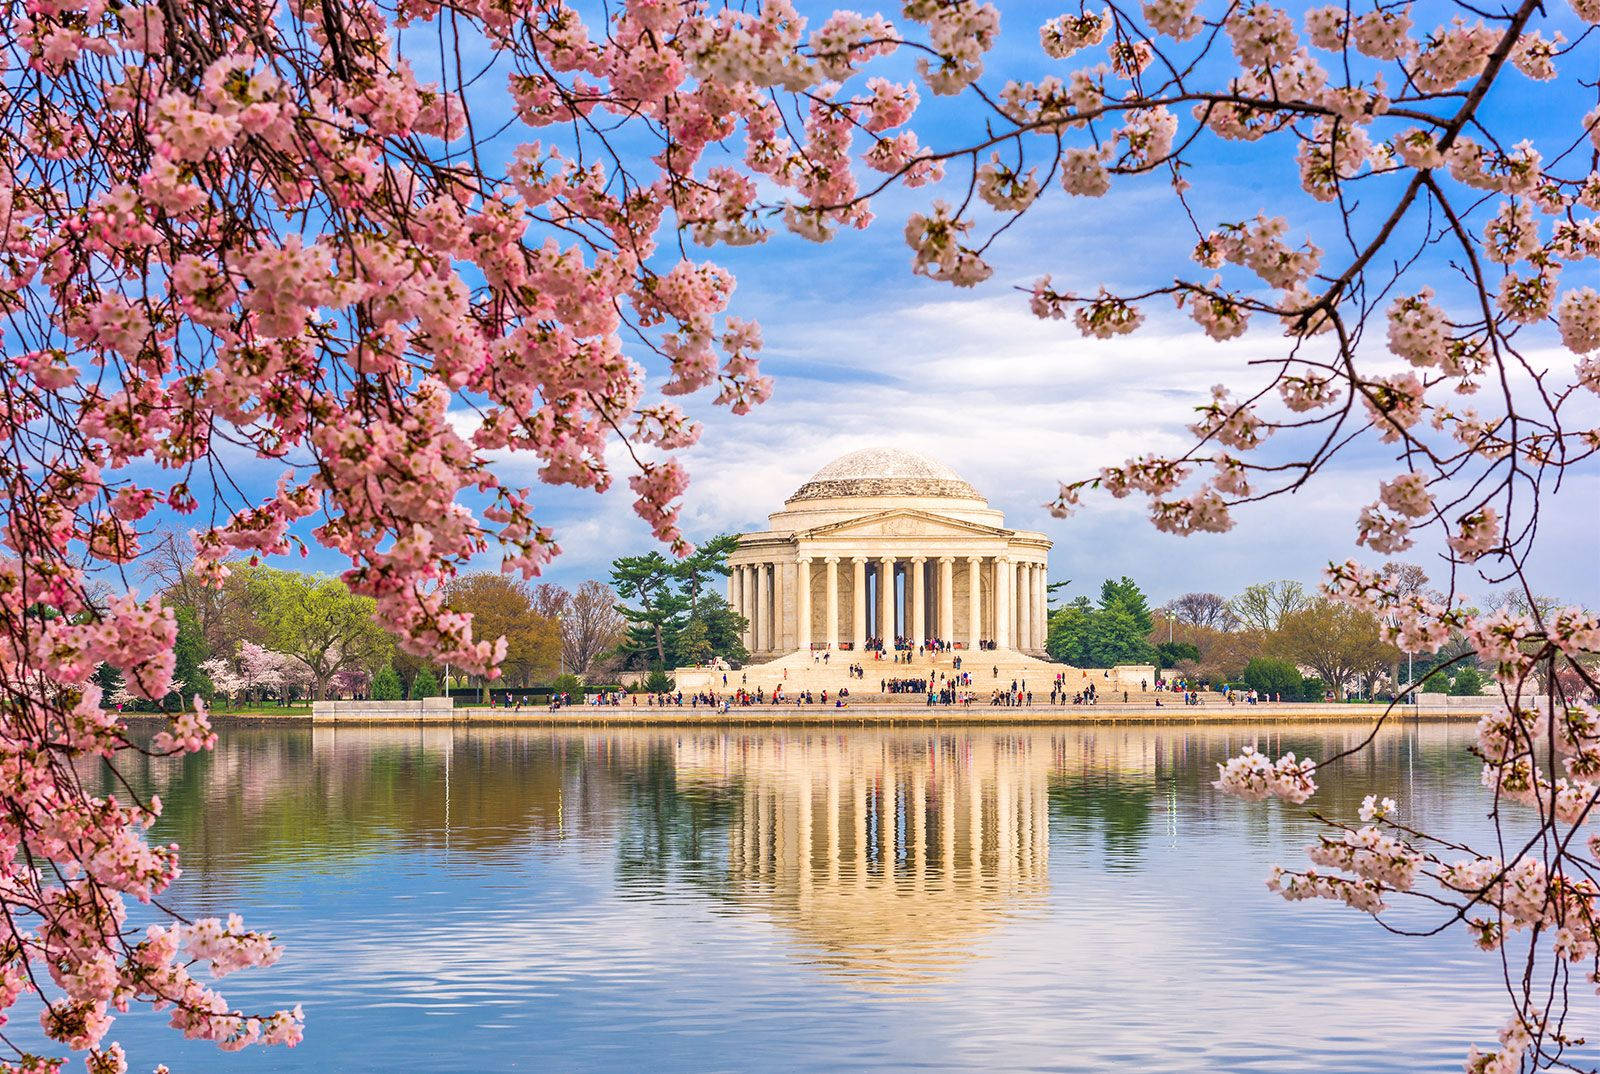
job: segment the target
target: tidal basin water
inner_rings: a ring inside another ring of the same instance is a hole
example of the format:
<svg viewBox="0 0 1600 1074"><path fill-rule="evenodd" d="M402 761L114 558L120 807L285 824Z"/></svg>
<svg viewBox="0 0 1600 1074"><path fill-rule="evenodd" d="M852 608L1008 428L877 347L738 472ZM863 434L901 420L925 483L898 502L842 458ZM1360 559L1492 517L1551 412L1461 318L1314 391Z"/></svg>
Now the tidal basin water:
<svg viewBox="0 0 1600 1074"><path fill-rule="evenodd" d="M302 1001L309 1022L303 1046L224 1055L165 1030L162 1014L128 1015L115 1028L137 1072L165 1060L175 1071L698 1071L899 1069L1217 1071L1458 1071L1468 1043L1491 1044L1506 1010L1495 961L1476 954L1463 936L1405 940L1344 907L1285 903L1263 886L1272 863L1300 863L1317 825L1302 809L1225 800L1210 787L1215 763L1247 742L1324 758L1364 733L1356 724L1277 728L1103 725L1020 729L678 729L571 732L524 728L224 729L215 753L133 772L134 783L167 803L156 838L182 843L186 872L169 901L188 915L236 910L288 946L280 965L227 978L224 993L249 1009ZM1412 822L1474 840L1488 831L1466 724L1396 727L1351 767L1323 773L1319 808L1352 820L1364 793L1395 796Z"/></svg>

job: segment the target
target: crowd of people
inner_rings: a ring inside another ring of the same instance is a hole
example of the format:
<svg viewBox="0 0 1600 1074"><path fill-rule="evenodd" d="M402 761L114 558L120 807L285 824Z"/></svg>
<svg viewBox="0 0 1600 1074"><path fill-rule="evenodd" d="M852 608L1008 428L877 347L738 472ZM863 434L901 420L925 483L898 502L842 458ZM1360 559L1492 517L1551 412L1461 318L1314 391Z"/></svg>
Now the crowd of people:
<svg viewBox="0 0 1600 1074"><path fill-rule="evenodd" d="M845 707L850 696L850 689L787 692L780 683L770 692L759 686L752 690L741 686L723 695L709 690L702 691L616 695L613 704L622 704L621 697L627 697L629 704L636 707L641 704L640 697L644 698L643 705L648 708L670 708L709 709L720 712L727 712L736 707L746 707L778 705Z"/></svg>
<svg viewBox="0 0 1600 1074"><path fill-rule="evenodd" d="M903 679L884 679L880 681L880 692L890 694L922 693L928 691L930 682L926 679L909 678Z"/></svg>
<svg viewBox="0 0 1600 1074"><path fill-rule="evenodd" d="M919 641L906 636L896 636L887 647L882 637L870 636L862 646L863 651L871 652L875 660L888 658L897 662L911 663L914 657L955 652L957 648L954 642L940 638L929 638ZM993 642L981 641L976 648L990 650L997 648ZM954 656L955 666L959 667L962 657ZM814 662L817 654L813 653Z"/></svg>
<svg viewBox="0 0 1600 1074"><path fill-rule="evenodd" d="M787 691L788 669L783 669L783 680L769 690L761 686L749 688L747 672L720 669L722 690L632 694L616 691L585 695L581 702L588 705L709 708L727 711L731 708L771 705L817 705L843 707L850 695L850 689ZM933 669L926 675L881 676L878 691L884 695L923 695L928 706L972 705L980 697L970 672L962 670L962 657L954 656L951 670ZM1054 674L1048 695L1050 707L1100 705L1108 692L1114 702L1119 688L1124 704L1134 700L1131 689L1111 680L1110 670L1085 671L1071 668ZM1213 688L1178 676L1169 678L1158 674L1152 682L1140 679L1138 693L1142 696L1154 691L1154 706L1165 707L1167 695L1181 695L1185 706L1203 706L1208 694L1234 705L1282 701L1281 695L1240 687ZM874 636L863 646L876 659L911 666L919 655L951 652L955 647L944 639L930 638L919 644L899 636L888 645ZM996 707L1030 707L1035 700L1026 680L1012 679L1007 685L996 682L989 692L989 704ZM865 681L865 664L853 661L842 670L853 681ZM572 697L562 692L549 699L552 709L574 704ZM813 664L830 664L831 651L815 651ZM507 693L502 704L520 709L525 702ZM996 646L983 640L976 648L991 650ZM991 678L1000 680L1000 667L991 667Z"/></svg>

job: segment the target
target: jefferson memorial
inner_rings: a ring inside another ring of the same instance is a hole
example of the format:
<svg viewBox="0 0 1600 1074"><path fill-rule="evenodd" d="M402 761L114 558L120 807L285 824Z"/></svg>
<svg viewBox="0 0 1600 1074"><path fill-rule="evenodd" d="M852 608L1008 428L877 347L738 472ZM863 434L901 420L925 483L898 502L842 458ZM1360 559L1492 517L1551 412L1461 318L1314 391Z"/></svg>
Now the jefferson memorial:
<svg viewBox="0 0 1600 1074"><path fill-rule="evenodd" d="M1051 543L1042 533L1005 528L1003 516L970 484L945 465L906 451L880 448L851 452L824 466L770 515L768 529L744 534L730 560L729 601L750 623L744 640L754 662L812 650L862 650L874 639L891 649L898 638L914 646L936 639L970 651L983 642L993 649L1043 657L1046 632L1046 568Z"/></svg>

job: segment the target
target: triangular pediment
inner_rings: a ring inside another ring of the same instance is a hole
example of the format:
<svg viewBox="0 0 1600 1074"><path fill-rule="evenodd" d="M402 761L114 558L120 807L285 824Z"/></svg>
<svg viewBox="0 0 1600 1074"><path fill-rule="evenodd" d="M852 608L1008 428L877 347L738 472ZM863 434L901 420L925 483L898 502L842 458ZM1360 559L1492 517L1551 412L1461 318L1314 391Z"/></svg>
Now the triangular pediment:
<svg viewBox="0 0 1600 1074"><path fill-rule="evenodd" d="M864 536L965 536L1008 537L1013 531L912 508L898 508L824 524L795 535L806 539L855 535Z"/></svg>

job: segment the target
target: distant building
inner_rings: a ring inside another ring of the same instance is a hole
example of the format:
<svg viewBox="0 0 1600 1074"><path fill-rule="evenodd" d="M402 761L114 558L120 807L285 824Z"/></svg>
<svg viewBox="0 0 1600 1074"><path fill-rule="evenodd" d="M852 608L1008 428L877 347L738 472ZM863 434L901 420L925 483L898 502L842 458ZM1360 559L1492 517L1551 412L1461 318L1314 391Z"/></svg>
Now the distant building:
<svg viewBox="0 0 1600 1074"><path fill-rule="evenodd" d="M899 449L871 449L849 453L823 467L769 516L769 529L744 534L730 562L729 601L750 623L744 641L754 660L763 661L804 650L862 650L872 637L891 645L898 637L919 645L933 638L970 651L984 640L1001 652L1043 656L1046 633L1046 571L1051 542L1043 533L1005 528L1003 512L990 507L980 492L946 465Z"/></svg>

